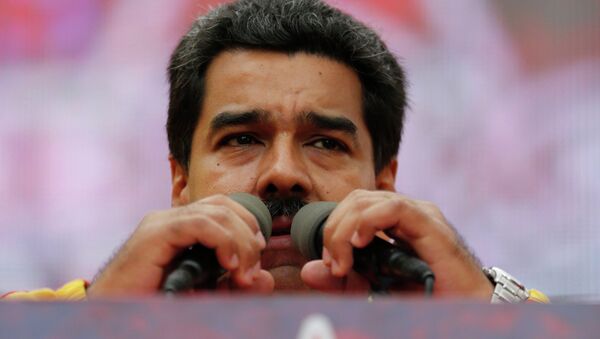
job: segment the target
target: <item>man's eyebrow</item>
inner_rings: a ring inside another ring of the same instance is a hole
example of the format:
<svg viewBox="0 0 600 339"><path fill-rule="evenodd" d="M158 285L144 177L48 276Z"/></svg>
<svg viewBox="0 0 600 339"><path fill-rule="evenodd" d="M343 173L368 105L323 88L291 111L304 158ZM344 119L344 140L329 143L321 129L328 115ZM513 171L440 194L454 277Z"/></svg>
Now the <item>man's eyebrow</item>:
<svg viewBox="0 0 600 339"><path fill-rule="evenodd" d="M356 140L357 134L357 126L349 119L345 117L341 116L329 116L321 114L314 112L307 112L300 117L301 122L310 124L320 129L331 130L335 130L343 132L347 134Z"/></svg>
<svg viewBox="0 0 600 339"><path fill-rule="evenodd" d="M260 123L269 120L269 114L265 111L256 109L252 110L243 112L222 112L218 114L211 120L210 125L210 130L209 135L213 135L220 130L229 127L233 126L248 125Z"/></svg>

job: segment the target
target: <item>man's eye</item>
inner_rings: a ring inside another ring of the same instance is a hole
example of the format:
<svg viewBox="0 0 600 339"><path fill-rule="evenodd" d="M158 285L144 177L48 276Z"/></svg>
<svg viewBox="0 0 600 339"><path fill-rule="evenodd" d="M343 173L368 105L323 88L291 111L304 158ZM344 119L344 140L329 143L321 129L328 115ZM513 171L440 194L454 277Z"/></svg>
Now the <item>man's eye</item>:
<svg viewBox="0 0 600 339"><path fill-rule="evenodd" d="M322 138L312 142L312 146L316 147L316 148L335 151L347 151L347 147L342 143L334 139L328 138Z"/></svg>
<svg viewBox="0 0 600 339"><path fill-rule="evenodd" d="M221 143L222 145L227 146L240 146L256 144L261 143L254 136L247 134L239 134L241 135L236 135L225 138Z"/></svg>

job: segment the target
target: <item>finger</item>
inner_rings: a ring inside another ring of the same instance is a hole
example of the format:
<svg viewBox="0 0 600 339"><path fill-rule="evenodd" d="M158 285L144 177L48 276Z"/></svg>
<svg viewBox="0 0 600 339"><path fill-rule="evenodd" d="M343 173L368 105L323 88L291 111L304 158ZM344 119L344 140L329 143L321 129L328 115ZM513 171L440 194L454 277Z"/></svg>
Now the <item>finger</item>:
<svg viewBox="0 0 600 339"><path fill-rule="evenodd" d="M232 209L246 224L251 229L253 233L260 233L260 228L255 216L242 205L229 197L225 195L219 194L207 198L200 201L206 204L225 206Z"/></svg>
<svg viewBox="0 0 600 339"><path fill-rule="evenodd" d="M362 211L362 218L369 221L369 225L362 225L368 227L375 228L379 230L393 227L399 225L390 232L394 235L394 229L398 229L398 235L408 239L416 239L429 235L432 231L436 231L438 218L430 214L428 208L429 203L421 202L405 198L399 196L382 201ZM364 231L369 234L369 229Z"/></svg>
<svg viewBox="0 0 600 339"><path fill-rule="evenodd" d="M229 272L222 276L217 283L217 290L224 291L241 291L251 293L257 293L266 294L271 293L274 289L275 284L273 277L269 272L264 270L260 270L260 271L253 280L251 284L241 286L236 283Z"/></svg>
<svg viewBox="0 0 600 339"><path fill-rule="evenodd" d="M333 225L338 224L341 219L349 213L367 208L375 202L382 198L374 193L389 194L389 192L376 192L361 190L355 190L348 195L331 213L327 220Z"/></svg>
<svg viewBox="0 0 600 339"><path fill-rule="evenodd" d="M245 225L244 221L229 209L222 206L207 205L193 213L186 213L179 215L177 221L170 225L168 242L175 248L183 248L199 242L207 247L215 249L220 264L227 269L236 271L235 275L240 281L251 282L251 276L257 272L254 267L260 258L261 245L250 229Z"/></svg>
<svg viewBox="0 0 600 339"><path fill-rule="evenodd" d="M400 223L403 216L401 212L402 209L415 209L417 208L413 201L396 198L384 198L378 200L371 205L357 213L355 233L351 237L351 244L355 247L361 248L367 246L373 239L377 232L386 230L385 234L394 238L406 239L408 237L403 229L396 226ZM411 224L415 223L414 217L406 222Z"/></svg>
<svg viewBox="0 0 600 339"><path fill-rule="evenodd" d="M163 238L173 255L164 257L167 261L161 264L168 264L173 256L181 250L197 243L199 243L209 248L217 249L219 259L221 264L226 264L230 259L233 254L237 252L237 246L232 232L206 215L191 215L180 215L177 220L163 228L165 229L158 235Z"/></svg>
<svg viewBox="0 0 600 339"><path fill-rule="evenodd" d="M474 257L461 242L459 237L452 227L447 223L444 217L436 206L431 203L425 201L411 200L400 196L400 208L393 208L394 203L371 208L365 210L363 214L372 219L375 214L379 216L380 225L372 225L377 228L385 227L386 223L391 224L396 223L390 228L386 229L386 233L395 238L405 240L421 259L428 263L438 278L437 286L454 286L456 281L464 281L461 279L445 279L448 274L444 271L451 271L454 275L467 277L471 272L475 272L476 279L470 281L477 281L480 270L480 265L476 264L463 265L466 263L475 262ZM452 271L447 269L453 267Z"/></svg>
<svg viewBox="0 0 600 339"><path fill-rule="evenodd" d="M381 196L390 192L373 192L362 190L355 190L346 197L334 210L329 217L324 228L323 240L325 249L324 254L329 251L330 256L324 257L326 266L331 266L332 273L339 277L344 276L350 269L353 263L351 242L360 216L359 211L381 200Z"/></svg>
<svg viewBox="0 0 600 339"><path fill-rule="evenodd" d="M207 224L221 226L227 228L232 228L229 226L236 226L249 238L253 237L254 233L239 216L229 208L221 205L202 204L200 205L191 204L182 207L170 210L160 214L165 214L154 218L160 220L172 220L168 225L168 232L174 246L185 247L192 245L194 243L189 243L193 235L203 231ZM157 223L154 226L155 230L154 234L163 237L165 228L163 223ZM206 239L206 244L204 240L201 242L207 246L210 239ZM199 228L196 231L192 228Z"/></svg>
<svg viewBox="0 0 600 339"><path fill-rule="evenodd" d="M451 251L456 247L452 245L456 237L452 230L445 222L443 218L431 213L430 204L403 198L382 201L384 202L372 206L362 211L362 220L369 220L369 223L361 224L357 230L360 243L368 242L375 231L385 229L387 234L394 238L407 241L421 258L427 262L432 263L434 257L444 256L439 251L444 250Z"/></svg>
<svg viewBox="0 0 600 339"><path fill-rule="evenodd" d="M239 286L234 283L235 287L236 287L241 291L251 293L255 293L266 294L270 293L274 290L275 284L273 276L269 272L265 270L260 270L256 276L255 276L250 285L244 286Z"/></svg>
<svg viewBox="0 0 600 339"><path fill-rule="evenodd" d="M231 271L232 280L237 286L242 287L250 287L261 272L261 265L260 260L257 260L255 264L252 267L244 269L238 269Z"/></svg>
<svg viewBox="0 0 600 339"><path fill-rule="evenodd" d="M322 260L315 260L309 262L304 265L301 271L301 278L304 283L311 288L323 291L342 291L344 288L344 278L335 277L331 274L331 270L324 264Z"/></svg>
<svg viewBox="0 0 600 339"><path fill-rule="evenodd" d="M244 281L249 284L252 280L253 274L258 273L256 266L260 259L260 255L263 245L252 231L243 220L228 207L219 205L210 205L206 207L204 213L209 215L210 218L231 232L233 240L236 244L237 253L239 260L239 265L234 274L234 279L239 279L241 284Z"/></svg>
<svg viewBox="0 0 600 339"><path fill-rule="evenodd" d="M347 276L342 278L332 275L330 269L320 260L314 260L304 265L301 272L301 278L306 285L314 289L323 291L336 292L334 291L342 292L340 291L352 292L367 291L370 286L367 280L354 271L349 272Z"/></svg>
<svg viewBox="0 0 600 339"><path fill-rule="evenodd" d="M331 265L331 273L338 277L344 276L350 269L353 263L352 252L353 248L350 242L351 237L355 230L356 212L350 212L335 224L328 222L326 223L324 231L324 246L329 253L331 260L329 261Z"/></svg>

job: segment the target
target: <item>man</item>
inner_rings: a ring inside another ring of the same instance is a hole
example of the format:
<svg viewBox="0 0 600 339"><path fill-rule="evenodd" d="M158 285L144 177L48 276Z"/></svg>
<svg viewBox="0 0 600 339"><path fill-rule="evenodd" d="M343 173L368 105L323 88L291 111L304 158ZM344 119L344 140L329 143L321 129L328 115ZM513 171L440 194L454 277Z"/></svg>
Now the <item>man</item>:
<svg viewBox="0 0 600 339"><path fill-rule="evenodd" d="M296 290L308 288L329 291L357 291L369 289L366 280L352 270L352 247L365 247L379 231L407 242L436 274L435 296L451 295L490 300L495 289L478 262L435 205L395 193L396 157L401 137L406 100L403 71L377 34L347 15L317 0L274 1L264 0L241 0L215 9L196 21L174 51L169 67L170 99L167 127L172 179L172 209L147 214L129 238L87 289L87 297L149 295L157 293L172 261L181 251L197 242L215 249L219 263L229 272L221 286L233 289L268 293L274 290ZM323 259L309 262L293 247L289 234L293 215L302 204L315 201L335 201L339 203L328 219L324 233ZM273 237L266 243L253 216L226 194L245 191L283 209L285 213L273 212Z"/></svg>

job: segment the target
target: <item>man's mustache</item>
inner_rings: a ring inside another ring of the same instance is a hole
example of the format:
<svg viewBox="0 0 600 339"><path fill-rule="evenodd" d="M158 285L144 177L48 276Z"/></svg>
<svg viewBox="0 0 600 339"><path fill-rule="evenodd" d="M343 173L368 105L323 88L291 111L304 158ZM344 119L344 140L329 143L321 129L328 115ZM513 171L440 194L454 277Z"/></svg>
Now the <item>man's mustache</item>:
<svg viewBox="0 0 600 339"><path fill-rule="evenodd" d="M287 197L283 198L277 197L265 199L263 201L267 207L272 217L283 216L293 217L298 211L300 209L308 203L308 202L298 197Z"/></svg>

